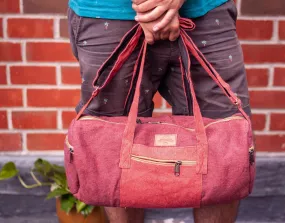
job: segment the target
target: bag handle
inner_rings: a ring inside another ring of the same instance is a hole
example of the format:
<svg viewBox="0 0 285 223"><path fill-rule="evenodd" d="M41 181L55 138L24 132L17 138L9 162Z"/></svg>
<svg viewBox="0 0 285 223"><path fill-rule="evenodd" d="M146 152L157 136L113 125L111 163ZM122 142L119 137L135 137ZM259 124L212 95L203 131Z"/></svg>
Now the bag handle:
<svg viewBox="0 0 285 223"><path fill-rule="evenodd" d="M141 27L137 24L129 31L124 35L119 44L108 58L102 65L99 69L93 81L93 85L94 89L91 96L87 102L82 108L77 115L75 119L78 120L82 115L85 110L91 102L99 93L113 78L120 69L125 62L130 56L138 44L141 36L143 32ZM112 67L112 69L108 70L109 67Z"/></svg>
<svg viewBox="0 0 285 223"><path fill-rule="evenodd" d="M127 123L123 134L123 138L121 147L120 164L119 163L120 168L130 168L131 162L131 151L133 146L135 131L137 123L136 123L138 111L140 94L140 88L142 80L145 61L147 45L146 41L145 41L139 56L141 60L139 71L138 78L136 85L134 97L128 117ZM193 109L195 125L195 130L197 142L196 144L198 156L199 156L196 172L198 173L205 174L207 173L207 156L206 156L208 148L208 143L202 116L196 97L192 81L189 80L191 92L193 100ZM189 70L190 72L190 65Z"/></svg>
<svg viewBox="0 0 285 223"><path fill-rule="evenodd" d="M186 33L185 30L181 30L180 38L182 41L186 49L187 57L187 67L186 71L192 97L193 109L195 128L196 137L197 141L196 145L198 157L197 162L196 172L202 174L207 174L208 144L208 143L204 124L200 109L195 92L192 80L191 81L190 62L190 58L189 51L193 54L202 66L211 77L231 100L235 105L240 105L241 103L231 90L229 85L225 82L205 58L201 56L202 54L197 48L191 39ZM136 126L136 122L138 111L139 102L140 94L140 87L142 79L147 45L145 41L143 48L142 59L134 97L133 101L128 118L126 127L123 136L121 151L120 162L119 166L122 168L130 168L131 162L131 151L133 146ZM250 120L246 114L243 110L241 106L238 107L247 120Z"/></svg>
<svg viewBox="0 0 285 223"><path fill-rule="evenodd" d="M89 100L77 115L76 119L78 120L91 101L99 92L102 89L108 84L122 65L131 54L138 44L143 31L140 26L136 24L123 38L119 45L98 71L93 83L95 89ZM197 59L206 71L222 90L232 103L238 106L238 108L245 118L250 122L249 118L242 108L240 101L231 90L230 87L220 76L197 48L191 39L187 34L184 29L193 29L195 26L193 22L189 19L180 18L181 33L179 41L182 41L185 48L190 51L193 56ZM135 75L138 63L140 66L139 78L138 79L134 98L128 119L127 125L125 129L122 143L120 165L121 168L129 168L131 159L131 151L133 143L138 108L140 89L140 85L143 73L143 68L147 45L145 41L141 49L139 57L136 64L134 73ZM186 71L193 100L193 110L195 122L195 129L197 141L198 160L196 172L198 173L207 174L207 163L208 147L204 124L191 79L190 66L190 58L188 50L187 55L188 65ZM103 74L107 67L111 65L114 60L116 58L112 70L106 75ZM101 75L106 79L98 86L96 82Z"/></svg>
<svg viewBox="0 0 285 223"><path fill-rule="evenodd" d="M207 60L194 43L192 39L188 36L185 30L181 30L181 35L183 42L186 47L191 53L198 61L211 78L213 79L224 93L230 100L232 104L236 105L241 114L242 114L249 123L251 123L249 116L246 114L242 107L242 104L240 99L235 95L231 89L229 84L225 82L215 69Z"/></svg>

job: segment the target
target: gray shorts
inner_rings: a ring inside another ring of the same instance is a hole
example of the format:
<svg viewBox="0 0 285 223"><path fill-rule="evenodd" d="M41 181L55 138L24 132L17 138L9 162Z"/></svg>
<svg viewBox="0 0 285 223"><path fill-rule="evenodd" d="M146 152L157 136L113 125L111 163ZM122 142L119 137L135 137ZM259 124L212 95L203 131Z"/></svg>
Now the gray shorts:
<svg viewBox="0 0 285 223"><path fill-rule="evenodd" d="M192 20L196 25L195 31L189 31L188 34L208 60L241 100L245 111L250 115L249 96L242 51L236 32L237 9L235 3L231 0L203 16ZM92 82L100 66L110 55L126 32L132 28L136 23L135 21L127 21L89 18L77 16L70 8L68 14L70 41L74 55L79 60L82 81L81 90L81 99L76 109L77 113L89 99L93 90ZM192 113L189 103L191 95L185 93L183 86L183 77L181 73L179 60L180 52L177 41L173 42L162 40L148 47L141 91L139 110L139 116L151 116L154 108L153 97L158 90L172 107L174 115L188 115ZM84 113L97 116L116 116L127 115L129 110L134 86L133 75L133 69L139 52L137 48L105 89L93 100ZM197 97L203 116L211 118L223 118L237 113L237 109L229 100L203 69L196 59L191 57L191 72Z"/></svg>

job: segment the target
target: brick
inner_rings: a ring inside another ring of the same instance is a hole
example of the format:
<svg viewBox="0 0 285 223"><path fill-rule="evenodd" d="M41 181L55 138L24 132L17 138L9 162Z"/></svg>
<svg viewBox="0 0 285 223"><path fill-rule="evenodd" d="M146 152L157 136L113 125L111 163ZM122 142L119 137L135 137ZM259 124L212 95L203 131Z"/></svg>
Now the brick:
<svg viewBox="0 0 285 223"><path fill-rule="evenodd" d="M81 84L80 72L80 68L78 67L62 67L61 69L62 79L62 83L65 84L77 84L75 85Z"/></svg>
<svg viewBox="0 0 285 223"><path fill-rule="evenodd" d="M281 15L285 15L285 7L284 0L271 0L269 4L268 0L242 0L241 7L241 13L242 15L259 16L265 16L269 15L274 16Z"/></svg>
<svg viewBox="0 0 285 223"><path fill-rule="evenodd" d="M0 43L0 61L20 61L22 60L21 53L21 48L19 43L1 42Z"/></svg>
<svg viewBox="0 0 285 223"><path fill-rule="evenodd" d="M280 134L276 135L256 135L255 137L256 147L257 151L276 152L284 152L285 150L285 135L281 135Z"/></svg>
<svg viewBox="0 0 285 223"><path fill-rule="evenodd" d="M59 0L61 1L55 0L44 1L34 0L23 0L24 12L25 13L37 13L35 14L42 13L52 13L50 14L58 13L65 14L67 11L68 4L68 0Z"/></svg>
<svg viewBox="0 0 285 223"><path fill-rule="evenodd" d="M270 130L277 130L284 131L285 129L285 114L272 113L271 115L270 124Z"/></svg>
<svg viewBox="0 0 285 223"><path fill-rule="evenodd" d="M20 89L0 89L0 95L1 95L0 99L0 103L1 107L6 107L21 106L23 105L22 98L22 90Z"/></svg>
<svg viewBox="0 0 285 223"><path fill-rule="evenodd" d="M60 37L67 38L69 37L68 30L68 24L67 19L61 19L60 22Z"/></svg>
<svg viewBox="0 0 285 223"><path fill-rule="evenodd" d="M65 134L59 134L51 133L49 134L27 134L27 146L29 150L63 150Z"/></svg>
<svg viewBox="0 0 285 223"><path fill-rule="evenodd" d="M154 104L154 107L157 108L161 108L162 104L162 100L163 100L160 94L158 93L157 92L154 96L153 100Z"/></svg>
<svg viewBox="0 0 285 223"><path fill-rule="evenodd" d="M272 38L273 30L273 21L267 21L249 20L238 20L237 23L237 32L240 40L268 40Z"/></svg>
<svg viewBox="0 0 285 223"><path fill-rule="evenodd" d="M72 53L71 48L69 43L57 43L43 42L39 42L37 43L27 43L27 60L29 61L33 61L54 62L76 62L75 58Z"/></svg>
<svg viewBox="0 0 285 223"><path fill-rule="evenodd" d="M251 91L250 94L250 103L252 108L285 108L285 99L284 101L285 95L285 91Z"/></svg>
<svg viewBox="0 0 285 223"><path fill-rule="evenodd" d="M10 66L11 80L12 84L56 84L56 71L55 67L34 66L12 66L11 68Z"/></svg>
<svg viewBox="0 0 285 223"><path fill-rule="evenodd" d="M0 18L0 37L3 37L3 20L4 19Z"/></svg>
<svg viewBox="0 0 285 223"><path fill-rule="evenodd" d="M27 100L28 106L47 107L75 107L79 101L80 99L80 90L58 90L48 89L44 90L40 89L28 89L27 94Z"/></svg>
<svg viewBox="0 0 285 223"><path fill-rule="evenodd" d="M251 87L261 87L268 86L268 69L248 69L246 70L247 76L248 85Z"/></svg>
<svg viewBox="0 0 285 223"><path fill-rule="evenodd" d="M285 86L285 68L275 68L274 71L274 85L277 86Z"/></svg>
<svg viewBox="0 0 285 223"><path fill-rule="evenodd" d="M0 151L17 151L22 149L22 140L21 135L17 133L18 134L10 133L1 133L0 136Z"/></svg>
<svg viewBox="0 0 285 223"><path fill-rule="evenodd" d="M68 111L63 111L62 114L62 125L64 129L67 129L69 126L71 122L76 116L76 112Z"/></svg>
<svg viewBox="0 0 285 223"><path fill-rule="evenodd" d="M22 111L18 112L18 111L12 113L12 119L13 127L16 129L55 129L57 126L57 113L52 111L40 111L26 112Z"/></svg>
<svg viewBox="0 0 285 223"><path fill-rule="evenodd" d="M3 129L7 129L8 128L7 113L6 111L0 111L0 128Z"/></svg>
<svg viewBox="0 0 285 223"><path fill-rule="evenodd" d="M9 37L20 38L53 38L53 20L51 19L30 19L18 18L14 18L12 19L8 19L7 24L8 22L8 35Z"/></svg>
<svg viewBox="0 0 285 223"><path fill-rule="evenodd" d="M0 84L7 84L6 70L6 66L0 66Z"/></svg>
<svg viewBox="0 0 285 223"><path fill-rule="evenodd" d="M263 63L267 62L270 63L285 63L285 45L265 45L261 44L263 45L242 45L242 49L243 49L245 63Z"/></svg>
<svg viewBox="0 0 285 223"><path fill-rule="evenodd" d="M253 130L264 130L266 121L266 115L264 114L253 114L252 117L252 122Z"/></svg>
<svg viewBox="0 0 285 223"><path fill-rule="evenodd" d="M0 3L0 13L16 13L20 12L19 1L20 0L1 0Z"/></svg>
<svg viewBox="0 0 285 223"><path fill-rule="evenodd" d="M279 24L279 37L281 40L285 40L285 21L280 21Z"/></svg>

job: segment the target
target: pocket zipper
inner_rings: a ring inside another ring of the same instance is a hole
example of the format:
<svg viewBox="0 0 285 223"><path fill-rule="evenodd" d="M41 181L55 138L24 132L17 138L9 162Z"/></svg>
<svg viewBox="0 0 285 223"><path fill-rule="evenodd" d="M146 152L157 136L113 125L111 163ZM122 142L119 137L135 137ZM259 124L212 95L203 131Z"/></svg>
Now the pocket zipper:
<svg viewBox="0 0 285 223"><path fill-rule="evenodd" d="M176 176L180 176L180 169L181 165L189 166L193 166L196 165L197 162L195 161L190 161L172 160L164 160L151 158L140 156L133 155L132 154L131 159L136 161L139 162L151 164L157 165L168 166L173 166L174 164L174 175Z"/></svg>
<svg viewBox="0 0 285 223"><path fill-rule="evenodd" d="M66 136L65 142L69 150L69 161L71 164L73 160L74 148L75 147L71 146L68 140L68 136Z"/></svg>

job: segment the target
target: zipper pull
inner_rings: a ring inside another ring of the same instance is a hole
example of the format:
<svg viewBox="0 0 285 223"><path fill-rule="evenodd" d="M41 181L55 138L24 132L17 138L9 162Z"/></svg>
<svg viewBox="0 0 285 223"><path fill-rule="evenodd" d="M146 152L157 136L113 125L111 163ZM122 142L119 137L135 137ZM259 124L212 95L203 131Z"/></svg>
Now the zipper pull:
<svg viewBox="0 0 285 223"><path fill-rule="evenodd" d="M249 160L251 166L253 164L255 160L254 159L254 148L251 148L249 151Z"/></svg>
<svg viewBox="0 0 285 223"><path fill-rule="evenodd" d="M180 176L180 167L182 164L182 162L181 161L177 161L175 164L174 172L175 176Z"/></svg>
<svg viewBox="0 0 285 223"><path fill-rule="evenodd" d="M72 147L70 147L69 150L70 155L69 162L72 163L73 159L73 157L74 151Z"/></svg>
<svg viewBox="0 0 285 223"><path fill-rule="evenodd" d="M136 123L139 124L143 124L141 120L142 119L137 118Z"/></svg>

